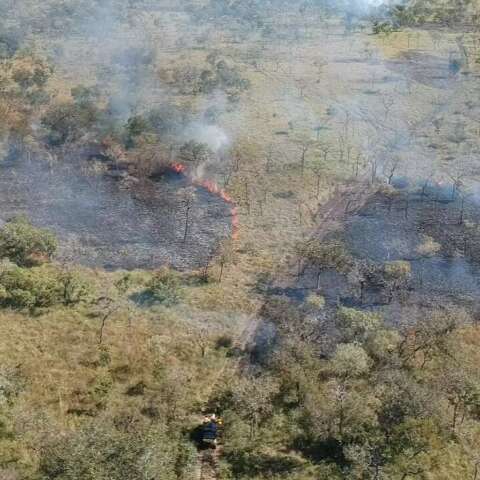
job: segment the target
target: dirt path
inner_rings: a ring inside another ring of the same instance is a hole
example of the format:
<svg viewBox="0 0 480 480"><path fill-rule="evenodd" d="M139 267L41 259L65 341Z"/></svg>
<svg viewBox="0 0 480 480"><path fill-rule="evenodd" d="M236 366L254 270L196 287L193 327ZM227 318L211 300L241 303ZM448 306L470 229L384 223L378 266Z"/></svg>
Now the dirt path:
<svg viewBox="0 0 480 480"><path fill-rule="evenodd" d="M219 476L218 475L218 465L219 459L221 455L221 447L217 447L217 449L213 450L212 449L200 451L198 457L198 474L196 478L199 480L217 480Z"/></svg>
<svg viewBox="0 0 480 480"><path fill-rule="evenodd" d="M215 480L219 478L218 473L218 466L219 460L222 454L222 446L220 445L215 449L199 450L198 454L196 472L194 478L197 480ZM249 344L253 339L260 322L260 319L256 316L251 316L244 329L240 334L234 343L233 348L239 351L244 352ZM225 371L230 362L226 357L220 368L216 372L207 394L207 398L210 399ZM240 355L234 362L233 368L241 368L243 357ZM201 416L198 421L201 422Z"/></svg>

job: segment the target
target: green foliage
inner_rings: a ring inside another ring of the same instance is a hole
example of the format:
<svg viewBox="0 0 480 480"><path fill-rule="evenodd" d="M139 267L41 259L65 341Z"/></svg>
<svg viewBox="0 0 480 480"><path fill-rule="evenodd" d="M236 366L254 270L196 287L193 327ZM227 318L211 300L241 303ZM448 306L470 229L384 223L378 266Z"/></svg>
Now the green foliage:
<svg viewBox="0 0 480 480"><path fill-rule="evenodd" d="M100 95L98 88L94 87L86 87L81 85L71 89L71 94L74 101L76 105L83 106L87 106L95 103L99 101Z"/></svg>
<svg viewBox="0 0 480 480"><path fill-rule="evenodd" d="M399 26L404 27L404 26L408 27L414 25L419 22L420 18L416 17L415 12L411 9L404 5L394 5L391 9L390 14L392 17L394 23Z"/></svg>
<svg viewBox="0 0 480 480"><path fill-rule="evenodd" d="M147 285L147 289L146 293L150 296L153 301L168 306L174 305L180 301L182 296L181 291L181 286L180 275L176 272L166 268L162 268L154 273Z"/></svg>
<svg viewBox="0 0 480 480"><path fill-rule="evenodd" d="M29 266L38 265L49 260L55 252L57 247L57 242L55 236L47 230L36 228L31 225L25 217L16 217L5 224L5 225L0 231L0 257L7 258L21 266Z"/></svg>
<svg viewBox="0 0 480 480"><path fill-rule="evenodd" d="M372 31L375 35L382 34L388 35L394 32L395 30L393 26L390 22L381 22L375 21L372 27Z"/></svg>
<svg viewBox="0 0 480 480"><path fill-rule="evenodd" d="M49 307L56 304L61 303L62 295L62 287L54 269L42 267L36 267L28 269L15 266L7 269L0 273L0 281L2 296L1 300L4 305L10 306L16 308L27 308L32 309L38 307Z"/></svg>
<svg viewBox="0 0 480 480"><path fill-rule="evenodd" d="M188 115L186 111L171 103L166 102L149 111L147 115L147 119L150 129L160 136L177 133L180 129L184 127L188 119Z"/></svg>
<svg viewBox="0 0 480 480"><path fill-rule="evenodd" d="M136 116L129 118L125 129L126 131L126 142L127 147L133 147L135 144L135 139L147 131L149 127L148 123L141 115L136 115Z"/></svg>
<svg viewBox="0 0 480 480"><path fill-rule="evenodd" d="M401 340L401 336L396 330L381 328L372 332L371 332L364 346L371 357L378 361L389 362L396 361L398 356L398 351Z"/></svg>
<svg viewBox="0 0 480 480"><path fill-rule="evenodd" d="M307 307L310 309L316 310L320 310L324 308L326 302L324 297L320 295L318 295L314 293L310 293L307 297L305 302Z"/></svg>
<svg viewBox="0 0 480 480"><path fill-rule="evenodd" d="M195 66L188 65L175 69L173 74L175 87L182 93L194 95L203 94L210 94L217 90L223 90L231 100L250 88L250 81L242 76L241 72L237 67L229 65L225 60L217 58L216 51L207 56L208 67L201 70Z"/></svg>
<svg viewBox="0 0 480 480"><path fill-rule="evenodd" d="M340 307L337 313L337 325L342 333L344 340L348 342L357 341L362 342L366 340L370 334L376 331L382 324L382 318L378 313L370 312L344 307Z"/></svg>
<svg viewBox="0 0 480 480"><path fill-rule="evenodd" d="M87 302L92 296L93 292L93 288L90 282L81 274L78 271L72 270L58 272L58 281L60 282L62 289L62 302L67 306L75 305L83 302Z"/></svg>
<svg viewBox="0 0 480 480"><path fill-rule="evenodd" d="M332 371L341 378L356 377L364 375L368 373L371 365L371 361L368 355L360 345L353 343L339 344L332 359L331 364Z"/></svg>
<svg viewBox="0 0 480 480"><path fill-rule="evenodd" d="M296 250L299 257L320 269L335 269L338 271L346 271L349 269L351 262L350 258L342 244L336 243L325 244L315 239L311 239L298 244Z"/></svg>
<svg viewBox="0 0 480 480"><path fill-rule="evenodd" d="M4 62L0 71L0 82L2 86L0 97L7 96L7 98L21 100L24 104L24 108L33 106L36 102L31 100L42 97L47 101L49 96L45 88L53 70L49 64L43 59L27 51L22 52L18 51L15 55ZM3 47L7 56L10 47L4 43ZM0 58L2 55L2 45L0 39Z"/></svg>
<svg viewBox="0 0 480 480"><path fill-rule="evenodd" d="M26 269L16 266L7 266L0 273L0 300L3 305L19 309L26 308L31 309L43 307L50 307L54 305L63 304L67 306L72 306L88 300L92 292L91 285L77 272L64 272L54 267L49 266L35 267Z"/></svg>
<svg viewBox="0 0 480 480"><path fill-rule="evenodd" d="M402 261L392 261L384 263L384 270L386 278L390 280L400 280L407 279L411 274L411 266L410 262L406 261Z"/></svg>
<svg viewBox="0 0 480 480"><path fill-rule="evenodd" d="M14 399L18 396L25 386L25 380L23 379L19 368L12 368L2 367L0 370L0 409L6 405L13 403ZM1 425L0 427L0 438L1 436Z"/></svg>
<svg viewBox="0 0 480 480"><path fill-rule="evenodd" d="M229 93L239 93L250 88L250 82L242 77L238 69L234 67L229 66L226 61L221 60L213 64L213 70L204 70L200 75L200 91L203 93L210 93L220 87Z"/></svg>
<svg viewBox="0 0 480 480"><path fill-rule="evenodd" d="M179 158L181 162L190 163L197 165L208 160L211 156L213 154L209 148L205 143L198 142L191 140L182 145L180 149L180 153Z"/></svg>
<svg viewBox="0 0 480 480"><path fill-rule="evenodd" d="M61 145L68 141L73 141L78 139L83 135L93 130L101 128L106 121L105 116L98 106L98 93L95 89L91 89L79 86L71 90L73 101L54 104L50 106L41 119L43 126L48 129L48 140L51 145L56 146Z"/></svg>

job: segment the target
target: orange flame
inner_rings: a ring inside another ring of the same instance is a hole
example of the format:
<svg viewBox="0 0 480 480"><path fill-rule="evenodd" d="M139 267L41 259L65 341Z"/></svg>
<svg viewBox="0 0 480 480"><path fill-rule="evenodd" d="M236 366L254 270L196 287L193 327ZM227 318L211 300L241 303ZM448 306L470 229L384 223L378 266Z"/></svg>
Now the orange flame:
<svg viewBox="0 0 480 480"><path fill-rule="evenodd" d="M171 169L178 174L185 173L185 172L187 168L186 166L180 163L172 163L170 166Z"/></svg>
<svg viewBox="0 0 480 480"><path fill-rule="evenodd" d="M232 239L235 240L238 238L239 222L238 210L232 198L226 193L224 189L220 188L216 183L210 180L192 180L194 184L198 185L204 188L211 193L219 196L227 203L231 205L232 225ZM183 164L175 162L170 165L171 169L178 174L186 174L187 170L187 166Z"/></svg>

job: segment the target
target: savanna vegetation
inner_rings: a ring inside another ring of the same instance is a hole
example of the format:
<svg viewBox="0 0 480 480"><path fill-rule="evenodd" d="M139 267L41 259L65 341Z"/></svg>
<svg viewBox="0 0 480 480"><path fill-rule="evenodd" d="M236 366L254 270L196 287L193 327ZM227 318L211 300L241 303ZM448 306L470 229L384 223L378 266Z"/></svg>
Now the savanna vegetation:
<svg viewBox="0 0 480 480"><path fill-rule="evenodd" d="M168 203L180 233L172 250L194 255L207 247L195 238L203 189L225 201L234 226L194 268L178 266L174 257L148 269L95 267L84 262L83 247L95 252L94 240L34 213L51 200L42 196L33 206L24 181L3 182L2 198L14 198L18 210L13 218L0 208L0 480L232 479L467 480L480 480L480 447L479 209L478 200L480 13L477 3L459 0L382 3L303 0L296 1L156 0L0 0L0 177L24 164L34 181L39 170L59 180L47 195L81 196L82 188L65 182L65 172L84 177L105 196L111 191L100 181L108 177L126 195L155 209L152 185L161 185L172 169L191 183ZM204 413L215 412L224 419L221 445L207 469L194 435ZM84 206L82 217L101 207L94 198ZM106 229L116 223L113 211Z"/></svg>

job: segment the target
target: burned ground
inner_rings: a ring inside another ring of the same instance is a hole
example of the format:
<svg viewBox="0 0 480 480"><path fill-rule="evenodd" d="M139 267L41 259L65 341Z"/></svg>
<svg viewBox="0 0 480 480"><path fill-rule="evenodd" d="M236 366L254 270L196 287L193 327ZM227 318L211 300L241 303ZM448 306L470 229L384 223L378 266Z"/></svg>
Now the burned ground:
<svg viewBox="0 0 480 480"><path fill-rule="evenodd" d="M205 265L214 253L220 241L231 235L231 208L224 200L200 186L193 187L189 179L183 175L172 172L164 175L156 181L145 179L141 180L122 175L112 175L94 171L92 161L51 166L42 160L18 160L0 168L0 193L2 205L1 221L20 214L26 214L36 225L49 228L57 234L60 241L60 256L89 266L116 269L154 268L163 265L169 265L176 268L198 268ZM192 203L187 235L184 242L185 220L184 192L188 192L192 188Z"/></svg>
<svg viewBox="0 0 480 480"><path fill-rule="evenodd" d="M439 309L463 309L476 316L478 305L477 299L480 292L480 259L479 240L480 206L473 195L467 196L449 184L436 184L426 181L413 183L403 179L394 179L395 186L383 186L369 196L365 203L345 213L334 229L321 238L324 245L342 245L349 257L349 267L340 270L329 267L320 267L306 260L301 261L299 270L291 275L289 282L268 290L269 294L279 295L288 298L293 304L306 305L313 294L325 299L325 309L317 318L334 318L333 312L340 306L382 312L389 323L400 326L414 323L422 319L427 312ZM406 269L397 276L389 275L389 268ZM332 324L327 330L329 335L335 336ZM310 241L315 242L315 235Z"/></svg>

